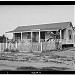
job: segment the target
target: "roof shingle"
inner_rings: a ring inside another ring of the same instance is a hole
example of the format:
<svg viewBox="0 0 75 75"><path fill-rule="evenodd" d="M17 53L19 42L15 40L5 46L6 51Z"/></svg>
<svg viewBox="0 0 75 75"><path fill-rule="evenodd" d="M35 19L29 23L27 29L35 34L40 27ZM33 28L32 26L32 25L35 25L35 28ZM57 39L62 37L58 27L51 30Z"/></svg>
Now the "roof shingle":
<svg viewBox="0 0 75 75"><path fill-rule="evenodd" d="M69 26L71 22L60 22L62 23L58 23L46 24L35 25L25 26L19 26L15 29L12 31L7 32L5 33L17 32L28 31L32 31L30 30L35 29L45 30L58 29L63 29L68 27Z"/></svg>

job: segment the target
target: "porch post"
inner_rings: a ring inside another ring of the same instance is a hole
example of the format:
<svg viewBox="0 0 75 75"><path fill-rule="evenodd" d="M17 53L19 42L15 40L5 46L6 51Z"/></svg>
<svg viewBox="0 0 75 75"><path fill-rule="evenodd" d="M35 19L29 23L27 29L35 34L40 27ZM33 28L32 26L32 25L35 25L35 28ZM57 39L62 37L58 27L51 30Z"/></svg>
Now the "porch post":
<svg viewBox="0 0 75 75"><path fill-rule="evenodd" d="M31 32L31 43L32 41L32 30Z"/></svg>
<svg viewBox="0 0 75 75"><path fill-rule="evenodd" d="M21 33L21 42L22 40L22 31Z"/></svg>
<svg viewBox="0 0 75 75"><path fill-rule="evenodd" d="M39 31L39 44L40 42L40 29Z"/></svg>
<svg viewBox="0 0 75 75"><path fill-rule="evenodd" d="M15 41L15 33L13 33L13 38Z"/></svg>
<svg viewBox="0 0 75 75"><path fill-rule="evenodd" d="M16 50L17 48L17 40L15 44L16 44Z"/></svg>
<svg viewBox="0 0 75 75"><path fill-rule="evenodd" d="M6 37L6 49L7 47L7 35Z"/></svg>
<svg viewBox="0 0 75 75"><path fill-rule="evenodd" d="M41 44L41 53L42 51L42 47L43 49L42 45L42 41Z"/></svg>
<svg viewBox="0 0 75 75"><path fill-rule="evenodd" d="M60 42L62 40L61 29L60 30Z"/></svg>

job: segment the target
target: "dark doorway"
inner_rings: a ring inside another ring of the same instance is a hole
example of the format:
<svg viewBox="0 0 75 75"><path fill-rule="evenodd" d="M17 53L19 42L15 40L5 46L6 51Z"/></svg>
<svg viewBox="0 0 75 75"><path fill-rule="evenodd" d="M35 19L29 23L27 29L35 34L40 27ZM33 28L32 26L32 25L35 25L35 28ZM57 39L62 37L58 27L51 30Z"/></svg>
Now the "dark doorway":
<svg viewBox="0 0 75 75"><path fill-rule="evenodd" d="M15 40L21 40L21 33L15 33Z"/></svg>
<svg viewBox="0 0 75 75"><path fill-rule="evenodd" d="M43 32L45 31L41 32L40 37L41 40L44 41L45 41L45 32Z"/></svg>

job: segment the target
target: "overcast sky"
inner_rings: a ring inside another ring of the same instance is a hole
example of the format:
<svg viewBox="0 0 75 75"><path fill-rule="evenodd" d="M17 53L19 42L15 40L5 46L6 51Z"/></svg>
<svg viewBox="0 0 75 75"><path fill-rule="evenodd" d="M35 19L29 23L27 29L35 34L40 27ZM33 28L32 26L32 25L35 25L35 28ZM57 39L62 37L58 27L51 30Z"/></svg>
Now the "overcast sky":
<svg viewBox="0 0 75 75"><path fill-rule="evenodd" d="M72 5L59 5L61 6L57 5L0 5L0 36L5 33L5 32L10 31L14 29L18 26L33 25L38 24L51 23L64 22L71 21L73 25L74 26L75 26L74 23L74 15L75 17L74 12L74 6Z"/></svg>

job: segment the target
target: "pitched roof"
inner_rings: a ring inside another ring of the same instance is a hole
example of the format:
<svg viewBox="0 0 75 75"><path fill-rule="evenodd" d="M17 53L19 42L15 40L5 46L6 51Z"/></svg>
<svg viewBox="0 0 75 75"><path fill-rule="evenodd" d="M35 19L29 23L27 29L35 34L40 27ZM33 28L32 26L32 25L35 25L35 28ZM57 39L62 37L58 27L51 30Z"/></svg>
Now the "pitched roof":
<svg viewBox="0 0 75 75"><path fill-rule="evenodd" d="M62 23L58 23L46 24L35 25L25 26L19 26L15 29L12 31L7 32L5 33L17 32L28 31L32 31L30 30L35 29L45 30L58 29L64 29L68 27L71 23L72 22L60 22Z"/></svg>

